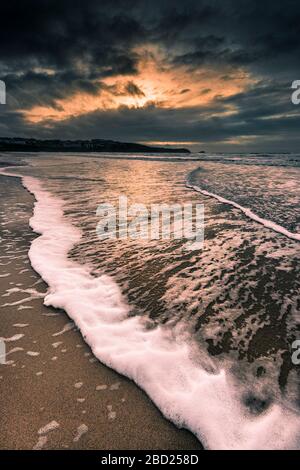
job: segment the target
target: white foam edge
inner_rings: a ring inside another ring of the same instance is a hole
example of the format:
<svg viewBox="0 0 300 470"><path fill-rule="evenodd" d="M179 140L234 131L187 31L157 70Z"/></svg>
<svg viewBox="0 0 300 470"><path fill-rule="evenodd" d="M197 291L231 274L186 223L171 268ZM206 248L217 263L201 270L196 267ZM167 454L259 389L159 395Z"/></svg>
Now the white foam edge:
<svg viewBox="0 0 300 470"><path fill-rule="evenodd" d="M214 193L207 191L196 185L193 185L187 182L186 185L187 187L196 191L204 195L215 199L222 203L230 205L240 210L249 218L260 224L265 226L265 227L283 235L293 240L300 241L300 234L291 232L285 228L281 226L270 220L262 218L256 214L250 209L246 208L231 200L225 198Z"/></svg>
<svg viewBox="0 0 300 470"><path fill-rule="evenodd" d="M142 388L168 419L172 421L179 427L185 427L195 434L207 449L294 449L299 446L300 436L300 422L298 413L278 403L272 404L267 411L257 416L250 415L241 403L239 392L230 373L224 368L211 372L201 364L210 362L208 357L202 358L198 348L191 339L183 338L170 328L158 326L154 329L146 329L145 319L138 317L128 317L128 308L116 283L110 277L103 275L96 278L91 275L88 267L83 266L68 258L68 252L81 239L81 232L64 217L63 202L44 190L38 179L26 176L22 178L23 184L35 197L34 214L30 221L30 225L34 231L41 235L33 241L29 251L29 256L32 266L49 285L49 290L44 300L45 305L63 309L74 320L96 357L103 363L131 379Z"/></svg>

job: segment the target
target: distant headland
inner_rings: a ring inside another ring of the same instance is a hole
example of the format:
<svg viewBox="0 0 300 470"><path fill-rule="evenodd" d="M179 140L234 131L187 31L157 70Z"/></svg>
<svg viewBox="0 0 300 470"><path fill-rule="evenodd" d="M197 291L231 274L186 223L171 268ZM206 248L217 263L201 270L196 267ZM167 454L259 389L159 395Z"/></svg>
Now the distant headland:
<svg viewBox="0 0 300 470"><path fill-rule="evenodd" d="M6 151L51 152L112 152L135 153L191 153L187 148L176 148L156 147L139 144L137 143L121 142L110 140L97 139L89 140L62 140L56 139L46 140L42 140L31 138L0 138L0 151Z"/></svg>

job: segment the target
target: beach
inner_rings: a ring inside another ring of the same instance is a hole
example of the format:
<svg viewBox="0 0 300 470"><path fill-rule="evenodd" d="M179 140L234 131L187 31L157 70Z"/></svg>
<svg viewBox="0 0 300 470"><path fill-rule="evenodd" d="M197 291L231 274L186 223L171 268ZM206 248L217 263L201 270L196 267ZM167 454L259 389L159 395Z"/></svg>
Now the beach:
<svg viewBox="0 0 300 470"><path fill-rule="evenodd" d="M6 338L7 364L0 366L1 449L185 449L198 450L202 448L200 442L188 431L179 429L163 417L161 413L143 391L132 382L102 364L96 359L78 331L65 312L43 305L43 299L48 287L31 267L27 254L32 240L37 237L28 224L33 208L34 198L23 188L19 179L0 176L2 223L0 267L1 302L1 337Z"/></svg>

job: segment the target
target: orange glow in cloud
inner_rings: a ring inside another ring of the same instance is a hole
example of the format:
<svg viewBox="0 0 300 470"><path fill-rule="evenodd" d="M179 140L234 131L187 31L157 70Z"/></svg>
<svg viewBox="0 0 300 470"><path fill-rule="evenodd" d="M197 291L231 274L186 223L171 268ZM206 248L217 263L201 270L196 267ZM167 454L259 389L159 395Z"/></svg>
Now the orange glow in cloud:
<svg viewBox="0 0 300 470"><path fill-rule="evenodd" d="M153 103L156 107L176 109L186 107L208 106L219 97L229 97L246 89L253 81L249 75L241 71L231 71L200 68L191 72L183 67L174 68L166 65L162 54L150 48L138 51L140 59L137 75L111 77L101 80L101 89L97 96L84 93L78 93L67 98L56 101L56 107L42 106L37 106L23 112L26 120L32 123L37 123L49 121L59 121L78 116L98 110L112 110L124 106L131 108L141 108Z"/></svg>

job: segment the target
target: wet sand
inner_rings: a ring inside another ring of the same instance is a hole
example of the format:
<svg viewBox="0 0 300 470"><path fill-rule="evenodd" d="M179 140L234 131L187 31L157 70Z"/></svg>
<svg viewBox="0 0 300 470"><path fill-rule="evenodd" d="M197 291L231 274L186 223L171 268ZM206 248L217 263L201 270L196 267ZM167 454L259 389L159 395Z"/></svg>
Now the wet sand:
<svg viewBox="0 0 300 470"><path fill-rule="evenodd" d="M6 365L0 364L0 400L1 418L0 449L120 449L133 449L194 450L202 448L200 442L188 431L179 429L164 418L160 412L144 393L132 382L100 363L83 340L80 333L65 313L42 305L47 286L31 268L27 254L31 242L36 236L27 225L31 215L34 199L21 185L19 179L0 176L1 217L0 254L0 337L6 338Z"/></svg>

